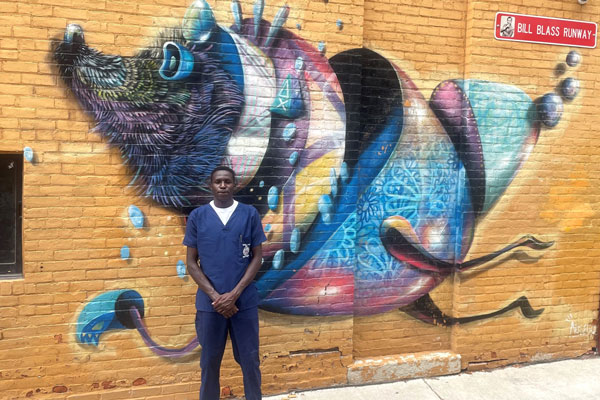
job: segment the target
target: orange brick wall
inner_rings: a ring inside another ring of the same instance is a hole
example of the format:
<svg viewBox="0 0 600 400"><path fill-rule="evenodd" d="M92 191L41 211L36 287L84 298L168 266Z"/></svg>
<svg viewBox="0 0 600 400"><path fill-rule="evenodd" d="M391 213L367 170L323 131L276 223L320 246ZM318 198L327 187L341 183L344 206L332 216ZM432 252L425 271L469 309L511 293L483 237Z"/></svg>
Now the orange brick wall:
<svg viewBox="0 0 600 400"><path fill-rule="evenodd" d="M373 50L403 70L426 100L438 84L449 79L475 79L515 86L534 100L553 90L566 75L581 81L580 95L565 105L561 122L552 129L543 128L535 148L494 207L478 221L467 260L493 252L527 234L555 243L547 250L518 249L471 271L453 273L429 294L443 312L456 318L491 313L526 295L534 309L544 308L542 315L528 320L517 309L489 319L450 326L427 324L397 309L364 315L299 315L262 310L260 316L263 387L264 394L348 384L348 368L357 360L412 353L450 351L460 355L463 370L579 356L595 349L600 285L597 263L599 225L600 133L598 127L600 59L597 49L578 49L583 62L560 76L558 67L572 48L494 40L493 23L497 11L599 22L600 6L592 2L581 7L577 2L544 2L543 7L533 0L503 2L351 1L291 1L286 28L316 48L324 41L326 58L350 49L364 47ZM104 332L97 346L82 344L76 337L78 317L90 301L102 293L126 289L136 290L144 300L144 322L154 341L167 348L180 348L194 339L194 281L177 276L176 264L185 258L183 213L164 207L137 193L119 150L91 129L95 124L60 77L52 56L53 44L63 36L66 25L74 22L84 27L86 44L105 53L128 57L149 44L162 28L179 25L190 1L95 1L47 0L34 2L0 1L0 153L21 153L26 145L34 149L34 162L24 163L23 236L23 277L0 280L0 399L40 398L92 400L196 398L200 382L199 349L175 361L153 354L134 328ZM222 368L223 395L242 396L241 373L228 346ZM233 24L229 1L211 1L217 21L225 27ZM135 205L144 213L145 227L136 230L128 215L128 206ZM272 22L281 3L266 3L264 19ZM130 248L129 260L119 257L124 244ZM251 15L252 3L242 2L245 17Z"/></svg>

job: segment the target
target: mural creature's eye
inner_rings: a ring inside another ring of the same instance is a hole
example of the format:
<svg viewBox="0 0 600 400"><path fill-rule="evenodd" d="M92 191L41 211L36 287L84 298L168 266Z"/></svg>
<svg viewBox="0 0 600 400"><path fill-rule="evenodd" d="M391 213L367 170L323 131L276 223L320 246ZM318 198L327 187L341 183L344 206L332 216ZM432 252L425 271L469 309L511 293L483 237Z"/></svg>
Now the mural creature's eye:
<svg viewBox="0 0 600 400"><path fill-rule="evenodd" d="M159 73L162 78L166 80L179 80L187 78L193 70L194 66L194 56L186 47L171 41L165 43L163 47L163 62L159 70Z"/></svg>

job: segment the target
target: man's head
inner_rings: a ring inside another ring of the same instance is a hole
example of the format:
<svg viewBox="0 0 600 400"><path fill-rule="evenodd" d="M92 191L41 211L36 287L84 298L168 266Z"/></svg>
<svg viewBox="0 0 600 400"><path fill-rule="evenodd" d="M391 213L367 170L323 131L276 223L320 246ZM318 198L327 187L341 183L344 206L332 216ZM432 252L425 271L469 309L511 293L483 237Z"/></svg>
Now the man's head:
<svg viewBox="0 0 600 400"><path fill-rule="evenodd" d="M236 184L235 172L230 168L226 166L218 166L212 171L211 176L210 186L214 199L216 207L229 207L233 202L233 195Z"/></svg>
<svg viewBox="0 0 600 400"><path fill-rule="evenodd" d="M221 166L218 166L212 170L210 177L211 183L216 172L221 171L226 171L230 173L233 179L233 180L235 184L236 178L235 171L229 167L228 167L224 165L219 165Z"/></svg>
<svg viewBox="0 0 600 400"><path fill-rule="evenodd" d="M506 21L507 23L507 24L511 25L512 23L512 17L508 16Z"/></svg>

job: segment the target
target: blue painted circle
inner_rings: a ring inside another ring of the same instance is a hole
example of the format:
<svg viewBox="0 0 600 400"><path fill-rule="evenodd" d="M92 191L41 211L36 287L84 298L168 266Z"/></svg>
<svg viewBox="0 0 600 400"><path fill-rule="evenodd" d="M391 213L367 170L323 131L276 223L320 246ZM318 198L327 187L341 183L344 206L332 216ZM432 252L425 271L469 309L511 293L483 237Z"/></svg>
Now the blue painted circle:
<svg viewBox="0 0 600 400"><path fill-rule="evenodd" d="M120 253L121 259L125 260L130 258L130 250L129 246L125 245L121 247Z"/></svg>
<svg viewBox="0 0 600 400"><path fill-rule="evenodd" d="M333 204L330 195L323 195L319 198L318 205L318 209L321 214L322 218L325 223L330 223L332 219L333 208Z"/></svg>
<svg viewBox="0 0 600 400"><path fill-rule="evenodd" d="M569 52L566 58L566 63L571 67L577 66L581 61L581 54L574 50Z"/></svg>
<svg viewBox="0 0 600 400"><path fill-rule="evenodd" d="M285 127L283 131L283 137L286 142L291 140L295 137L296 131L296 126L294 123L290 123L285 126Z"/></svg>
<svg viewBox="0 0 600 400"><path fill-rule="evenodd" d="M144 215L140 209L136 206L134 205L130 205L128 209L128 211L129 217L133 225L136 229L141 229L144 225Z"/></svg>
<svg viewBox="0 0 600 400"><path fill-rule="evenodd" d="M282 268L283 264L283 260L284 252L282 249L279 249L275 254L273 258L272 264L274 269L278 270Z"/></svg>
<svg viewBox="0 0 600 400"><path fill-rule="evenodd" d="M185 278L186 274L186 268L185 264L182 260L178 260L176 267L177 274L179 278Z"/></svg>
<svg viewBox="0 0 600 400"><path fill-rule="evenodd" d="M268 196L268 204L269 208L273 211L277 208L279 200L279 192L277 187L273 186L269 189Z"/></svg>
<svg viewBox="0 0 600 400"><path fill-rule="evenodd" d="M346 162L343 162L341 167L340 176L343 183L347 183L349 179L349 177L348 166Z"/></svg>
<svg viewBox="0 0 600 400"><path fill-rule="evenodd" d="M338 191L338 186L336 172L335 168L331 168L330 173L330 192L332 196L336 196Z"/></svg>
<svg viewBox="0 0 600 400"><path fill-rule="evenodd" d="M552 127L556 126L559 122L561 118L563 110L563 103L561 97L554 93L548 93L543 96L537 104L537 108L538 116L541 122L548 127Z"/></svg>
<svg viewBox="0 0 600 400"><path fill-rule="evenodd" d="M30 147L25 147L23 150L23 155L26 161L31 162L32 162L34 156L33 149Z"/></svg>
<svg viewBox="0 0 600 400"><path fill-rule="evenodd" d="M562 81L560 86L560 90L562 95L565 99L572 100L578 95L580 88L580 84L578 80L574 78L570 77Z"/></svg>
<svg viewBox="0 0 600 400"><path fill-rule="evenodd" d="M297 253L300 249L301 241L301 236L300 231L298 228L294 228L291 235L290 242L290 249L293 253Z"/></svg>

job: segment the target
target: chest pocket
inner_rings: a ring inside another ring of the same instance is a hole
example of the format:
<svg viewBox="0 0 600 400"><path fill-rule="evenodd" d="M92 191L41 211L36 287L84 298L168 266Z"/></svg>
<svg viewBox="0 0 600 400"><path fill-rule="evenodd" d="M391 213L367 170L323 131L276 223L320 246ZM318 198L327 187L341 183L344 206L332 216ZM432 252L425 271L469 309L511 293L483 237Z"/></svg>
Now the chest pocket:
<svg viewBox="0 0 600 400"><path fill-rule="evenodd" d="M251 246L251 241L249 236L244 234L239 234L238 237L238 242L239 254L240 258L244 261L250 261L251 257L252 257Z"/></svg>

